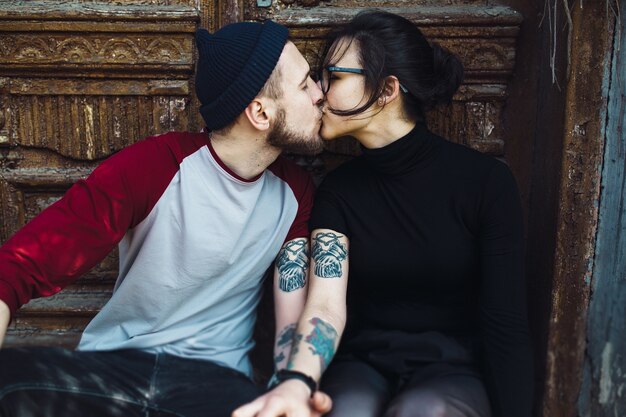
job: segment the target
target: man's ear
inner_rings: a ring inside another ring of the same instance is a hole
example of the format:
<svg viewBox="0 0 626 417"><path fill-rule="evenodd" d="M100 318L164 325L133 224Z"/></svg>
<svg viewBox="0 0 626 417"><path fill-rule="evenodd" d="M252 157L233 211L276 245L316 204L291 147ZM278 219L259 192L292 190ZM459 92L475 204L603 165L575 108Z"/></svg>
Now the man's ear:
<svg viewBox="0 0 626 417"><path fill-rule="evenodd" d="M269 101L257 97L244 109L244 113L250 124L256 129L260 131L267 131L270 127L270 121L272 118L273 109L271 106Z"/></svg>

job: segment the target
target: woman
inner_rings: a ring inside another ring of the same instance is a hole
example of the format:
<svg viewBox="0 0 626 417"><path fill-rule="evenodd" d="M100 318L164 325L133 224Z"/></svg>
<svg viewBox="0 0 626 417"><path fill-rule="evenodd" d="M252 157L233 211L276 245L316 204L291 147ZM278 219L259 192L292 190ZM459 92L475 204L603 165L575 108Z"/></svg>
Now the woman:
<svg viewBox="0 0 626 417"><path fill-rule="evenodd" d="M328 39L320 81L325 98L322 135L326 140L352 135L362 146L363 154L330 173L318 190L311 222L315 274L310 285L325 275L336 250L325 252L320 244L316 255L316 239L333 240L347 255L334 257L334 266L346 265L339 280L347 281L347 321L340 348L322 380L321 388L333 398L334 407L329 416L503 416L530 416L532 403L532 363L524 296L522 215L515 180L504 163L438 137L427 130L424 113L439 104L448 103L462 81L463 67L455 56L428 41L414 25L400 16L377 11L362 13Z"/></svg>
<svg viewBox="0 0 626 417"><path fill-rule="evenodd" d="M463 68L456 57L427 41L415 26L398 15L375 11L361 13L328 39L319 85L325 94L322 135L326 140L352 135L362 146L363 154L330 173L318 189L311 219L312 260L307 301L295 335L287 370L278 371L274 380L275 389L249 405L238 416L306 415L302 408L323 372L321 389L333 399L332 417L530 417L532 402L532 363L524 298L522 213L515 181L505 163L440 138L426 129L424 113L437 105L449 102L462 81Z"/></svg>

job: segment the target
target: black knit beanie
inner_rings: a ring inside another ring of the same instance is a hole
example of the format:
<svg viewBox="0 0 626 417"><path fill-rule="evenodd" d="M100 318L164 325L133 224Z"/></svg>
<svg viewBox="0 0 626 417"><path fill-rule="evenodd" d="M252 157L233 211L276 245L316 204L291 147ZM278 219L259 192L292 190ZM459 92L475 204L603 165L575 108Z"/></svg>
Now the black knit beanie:
<svg viewBox="0 0 626 417"><path fill-rule="evenodd" d="M201 103L200 112L209 130L221 129L234 121L237 117L256 96L265 84L277 63L288 38L288 28L268 20L263 23L245 22L230 24L211 34L204 29L197 29L195 38L199 54L196 77L196 93Z"/></svg>

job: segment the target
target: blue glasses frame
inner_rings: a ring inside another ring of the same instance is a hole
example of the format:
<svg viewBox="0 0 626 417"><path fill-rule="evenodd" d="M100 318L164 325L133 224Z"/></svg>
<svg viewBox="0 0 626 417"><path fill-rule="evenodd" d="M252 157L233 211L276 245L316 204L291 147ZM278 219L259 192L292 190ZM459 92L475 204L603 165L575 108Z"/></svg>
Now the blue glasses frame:
<svg viewBox="0 0 626 417"><path fill-rule="evenodd" d="M365 74L366 70L358 68L338 67L334 66L330 66L326 68L327 71L332 72L343 72L361 74Z"/></svg>
<svg viewBox="0 0 626 417"><path fill-rule="evenodd" d="M366 69L345 67L330 66L325 68L328 73L335 72L351 73L363 75L366 74ZM319 77L323 93L326 94L330 87L330 78L326 81L324 81L325 77L324 78L323 74ZM400 83L399 86L403 93L408 93L408 89Z"/></svg>

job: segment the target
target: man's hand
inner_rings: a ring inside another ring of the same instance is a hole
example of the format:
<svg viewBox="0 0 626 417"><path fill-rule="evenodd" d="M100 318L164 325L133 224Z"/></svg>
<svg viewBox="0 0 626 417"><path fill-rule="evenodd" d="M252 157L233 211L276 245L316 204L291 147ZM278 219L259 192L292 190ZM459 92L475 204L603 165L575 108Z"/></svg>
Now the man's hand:
<svg viewBox="0 0 626 417"><path fill-rule="evenodd" d="M332 402L329 396L319 391L314 394L313 398L309 398L310 391L308 387L301 381L293 379L283 382L271 391L251 402L242 406L233 412L232 417L320 417L331 410Z"/></svg>
<svg viewBox="0 0 626 417"><path fill-rule="evenodd" d="M310 400L310 404L312 411L312 416L316 416L315 417L323 415L331 411L332 407L332 401L330 397L326 394L320 391L316 391L313 396Z"/></svg>
<svg viewBox="0 0 626 417"><path fill-rule="evenodd" d="M0 347L2 346L4 338L10 319L10 310L7 304L0 299Z"/></svg>

